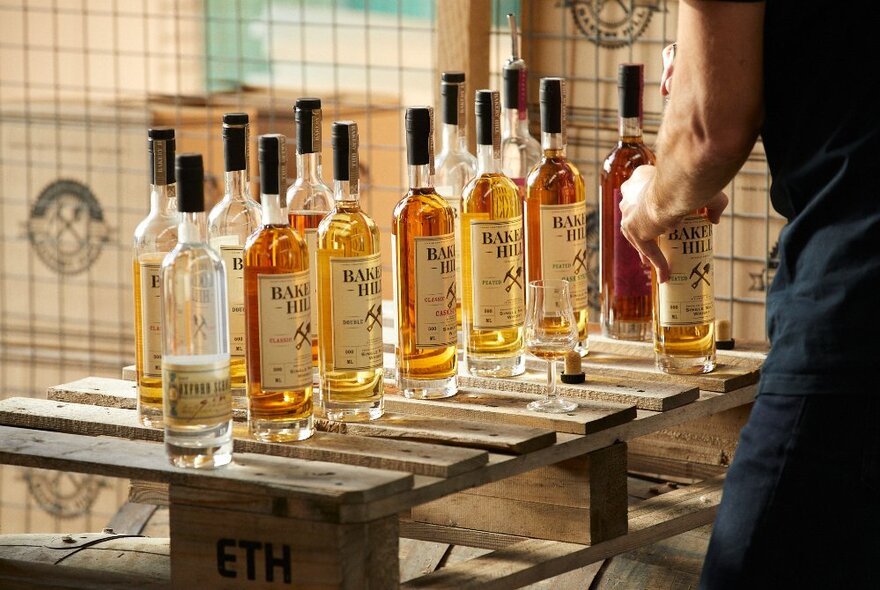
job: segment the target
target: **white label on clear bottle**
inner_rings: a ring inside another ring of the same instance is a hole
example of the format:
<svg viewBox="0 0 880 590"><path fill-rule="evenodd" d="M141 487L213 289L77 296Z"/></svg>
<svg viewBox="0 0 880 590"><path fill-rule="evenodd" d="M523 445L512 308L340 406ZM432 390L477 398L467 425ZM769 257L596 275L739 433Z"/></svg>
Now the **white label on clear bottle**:
<svg viewBox="0 0 880 590"><path fill-rule="evenodd" d="M318 281L317 270L317 252L318 248L317 235L317 228L305 228L305 239L309 256L309 277L311 288L311 316L310 321L311 331L310 336L313 341L318 338L318 311L317 288Z"/></svg>
<svg viewBox="0 0 880 590"><path fill-rule="evenodd" d="M701 215L692 215L687 217L675 228L658 239L659 247L669 263L670 269L670 276L668 281L659 285L657 307L661 326L666 327L707 324L714 321L714 311L713 230L711 222Z"/></svg>
<svg viewBox="0 0 880 590"><path fill-rule="evenodd" d="M473 325L475 329L491 330L512 328L521 326L524 319L524 287L525 277L523 262L522 216L501 220L472 220L470 226L470 234L472 259Z"/></svg>
<svg viewBox="0 0 880 590"><path fill-rule="evenodd" d="M139 261L140 279L141 322L143 354L143 375L149 377L162 377L162 341L161 302L162 294L160 278L161 262L149 262Z"/></svg>
<svg viewBox="0 0 880 590"><path fill-rule="evenodd" d="M311 284L308 270L294 273L257 275L261 386L264 391L283 391L304 389L312 383L312 357L310 331Z"/></svg>
<svg viewBox="0 0 880 590"><path fill-rule="evenodd" d="M228 357L209 363L192 364L176 362L165 362L162 366L164 409L166 419L177 421L192 422L196 424L210 424L232 420L232 399L230 385L230 362Z"/></svg>
<svg viewBox="0 0 880 590"><path fill-rule="evenodd" d="M573 309L577 311L585 309L588 305L586 231L586 201L581 201L576 203L553 205L540 204L540 246L542 279L561 279L569 282L569 290Z"/></svg>
<svg viewBox="0 0 880 590"><path fill-rule="evenodd" d="M375 370L382 367L382 274L380 253L356 257L329 257L329 263L331 275L329 296L331 300L333 340L333 371Z"/></svg>
<svg viewBox="0 0 880 590"><path fill-rule="evenodd" d="M227 303L228 312L229 350L231 356L244 356L246 344L245 330L244 299L243 249L236 236L222 236L211 239L211 246L218 251L223 261L226 271Z"/></svg>
<svg viewBox="0 0 880 590"><path fill-rule="evenodd" d="M440 236L418 236L414 238L415 267L413 275L415 295L416 348L437 348L455 345L457 340L456 325L456 264L454 235L450 233Z"/></svg>
<svg viewBox="0 0 880 590"><path fill-rule="evenodd" d="M455 194L453 185L443 185L435 187L435 191L445 199L449 203L453 210L454 216L454 232L456 263L456 279L457 289L456 302L460 306L461 294L463 286L461 274L461 267L462 255L460 215L461 194Z"/></svg>

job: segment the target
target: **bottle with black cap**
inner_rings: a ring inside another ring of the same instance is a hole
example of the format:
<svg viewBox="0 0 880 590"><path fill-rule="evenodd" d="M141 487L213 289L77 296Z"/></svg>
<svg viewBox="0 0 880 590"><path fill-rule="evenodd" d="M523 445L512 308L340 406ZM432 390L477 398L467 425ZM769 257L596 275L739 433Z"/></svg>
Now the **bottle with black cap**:
<svg viewBox="0 0 880 590"><path fill-rule="evenodd" d="M529 173L527 181L527 195L525 203L525 228L527 280L552 279L566 280L579 335L578 351L585 355L587 351L588 306L588 260L586 236L586 203L584 181L578 169L566 156L566 79L554 77L540 79L541 130L543 155L537 166Z"/></svg>
<svg viewBox="0 0 880 590"><path fill-rule="evenodd" d="M600 177L599 215L600 219L600 260L599 285L600 319L603 335L616 339L642 341L652 339L652 301L650 268L642 264L639 254L621 233L620 188L638 166L655 164L655 156L644 143L642 129L643 64L625 63L618 66L619 121L619 139L604 160Z"/></svg>
<svg viewBox="0 0 880 590"><path fill-rule="evenodd" d="M464 189L461 207L463 296L462 301L462 322L468 370L473 374L487 376L512 376L525 371L523 334L525 273L524 269L522 200L515 184L501 172L500 130L499 126L500 104L498 91L480 90L476 93L476 115L478 174Z"/></svg>
<svg viewBox="0 0 880 590"><path fill-rule="evenodd" d="M468 149L465 72L452 71L441 73L441 91L442 137L441 150L436 159L435 188L437 193L444 197L453 209L455 216L456 270L456 283L458 287L456 306L456 326L461 327L461 290L462 286L461 267L461 244L460 205L462 192L465 185L476 176L477 161Z"/></svg>
<svg viewBox="0 0 880 590"><path fill-rule="evenodd" d="M170 128L150 128L148 132L148 143L150 186L150 212L138 225L134 233L133 266L133 279L135 306L136 363L138 396L137 411L139 422L147 427L161 428L163 412L162 403L162 336L160 267L165 256L177 244L179 216L177 210L174 161L175 153L175 131Z"/></svg>
<svg viewBox="0 0 880 590"><path fill-rule="evenodd" d="M310 255L310 285L317 285L317 226L333 206L333 193L323 180L322 165L322 117L321 100L317 98L298 98L295 104L296 140L296 160L297 178L287 191L288 212L291 228L305 239ZM313 366L317 371L318 355L318 317L317 290L313 288L311 304L311 333Z"/></svg>
<svg viewBox="0 0 880 590"><path fill-rule="evenodd" d="M521 196L525 199L525 184L528 173L541 157L540 143L529 133L527 101L528 77L526 64L520 55L516 23L514 14L507 14L511 33L511 54L502 69L503 89L502 136L502 170L519 188Z"/></svg>
<svg viewBox="0 0 880 590"><path fill-rule="evenodd" d="M249 431L254 438L267 442L280 442L306 439L313 434L313 375L310 339L311 305L310 256L304 239L290 228L286 200L286 140L282 134L260 135L258 142L261 188L262 226L248 238L244 251L245 317L247 340L247 386Z"/></svg>
<svg viewBox="0 0 880 590"><path fill-rule="evenodd" d="M457 392L456 270L454 224L455 216L451 207L433 188L433 111L432 107L412 107L407 109L405 117L409 190L395 207L392 221L393 273L398 342L396 351L397 385L406 397L425 399L449 397Z"/></svg>
<svg viewBox="0 0 880 590"><path fill-rule="evenodd" d="M179 467L200 468L215 468L230 463L232 455L232 399L230 381L230 359L227 334L226 272L220 255L208 245L204 196L204 171L201 154L187 154L176 156L176 173L178 184L178 208L180 215L177 246L164 258L161 269L163 332L162 360L165 440L166 452L171 463Z"/></svg>
<svg viewBox="0 0 880 590"><path fill-rule="evenodd" d="M334 207L321 222L318 229L319 368L320 386L318 410L328 419L342 421L360 421L376 419L384 413L382 322L382 269L379 231L373 220L359 207L359 185L358 130L354 121L333 122L331 135L334 159Z"/></svg>
<svg viewBox="0 0 880 590"><path fill-rule="evenodd" d="M232 387L235 393L243 398L246 378L245 356L244 294L242 249L248 236L260 226L260 205L250 197L248 156L249 152L249 132L248 115L244 113L225 113L223 117L222 131L225 168L225 189L223 199L212 208L208 217L208 232L210 245L217 250L224 262L227 273L227 288Z"/></svg>

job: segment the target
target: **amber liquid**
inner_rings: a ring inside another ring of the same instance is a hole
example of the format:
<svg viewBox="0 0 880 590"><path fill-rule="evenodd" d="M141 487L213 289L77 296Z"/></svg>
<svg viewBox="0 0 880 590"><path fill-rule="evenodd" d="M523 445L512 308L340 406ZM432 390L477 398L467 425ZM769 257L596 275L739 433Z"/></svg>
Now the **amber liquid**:
<svg viewBox="0 0 880 590"><path fill-rule="evenodd" d="M431 188L417 188L409 191L395 209L392 231L396 238L396 248L398 345L398 368L401 379L407 379L428 381L448 379L456 375L457 369L456 345L427 348L416 347L416 325L417 321L416 302L415 236L438 236L454 234L455 216L446 201Z"/></svg>
<svg viewBox="0 0 880 590"><path fill-rule="evenodd" d="M374 221L361 211L357 201L339 201L333 209L320 224L318 240L319 322L319 370L321 378L321 410L328 418L336 420L369 420L381 416L384 410L383 399L384 387L382 366L368 370L334 370L334 340L330 257L355 257L373 255L380 251L379 233ZM377 325L375 329L382 329Z"/></svg>
<svg viewBox="0 0 880 590"><path fill-rule="evenodd" d="M136 258L133 262L133 275L135 306L134 314L135 320L136 350L136 360L139 418L143 425L155 427L161 427L163 422L163 391L161 374L154 376L145 376L144 341L144 327L142 323L142 311L141 268L139 262ZM165 253L159 253L153 256L144 256L145 262L154 262L161 263Z"/></svg>
<svg viewBox="0 0 880 590"><path fill-rule="evenodd" d="M537 167L528 176L527 197L525 201L526 245L526 265L528 281L543 279L541 243L541 217L540 206L577 203L585 201L585 191L583 179L578 171L562 154L562 150L545 150L544 156ZM578 335L582 348L587 346L589 304L573 309L578 327ZM544 243L545 247L554 248L571 248L572 244L566 242L551 244ZM586 251L586 234L581 249ZM585 267L581 272L587 272Z"/></svg>
<svg viewBox="0 0 880 590"><path fill-rule="evenodd" d="M312 230L316 231L320 222L326 214L326 212L293 212L289 214L290 227L302 238L306 239L307 230ZM313 367L318 367L318 348L317 325L313 325L312 350ZM317 264L317 258L310 250L310 264ZM316 298L313 297L312 302L313 306L317 307L316 303ZM317 285L313 285L313 289L317 289Z"/></svg>
<svg viewBox="0 0 880 590"><path fill-rule="evenodd" d="M605 335L614 338L633 340L649 340L651 335L652 297L648 288L644 295L625 295L615 293L615 248L622 244L627 248L632 248L620 234L619 215L615 214L619 207L619 201L615 196L621 186L632 174L636 167L646 164L654 165L655 157L639 137L623 137L604 162L600 180L601 195L600 208L601 263L600 268L600 304L602 329ZM648 285L650 269L645 268L645 285Z"/></svg>
<svg viewBox="0 0 880 590"><path fill-rule="evenodd" d="M309 260L305 242L286 225L265 225L248 239L244 253L245 318L247 339L247 365L248 419L251 432L261 440L278 441L306 438L305 433L297 431L291 424L308 423L313 413L313 389L311 384L301 389L278 391L265 391L262 386L261 347L259 311L258 275L294 273L308 269Z"/></svg>
<svg viewBox="0 0 880 590"><path fill-rule="evenodd" d="M485 173L468 183L463 196L461 221L462 235L462 274L464 291L462 299L463 313L463 324L466 330L467 355L490 362L494 359L509 359L523 353L523 325L500 329L478 329L474 327L474 287L472 278L473 262L471 235L471 223L476 220L499 220L516 218L522 216L522 202L518 188L511 180L499 173ZM524 287L518 290L522 298L519 304L524 306Z"/></svg>

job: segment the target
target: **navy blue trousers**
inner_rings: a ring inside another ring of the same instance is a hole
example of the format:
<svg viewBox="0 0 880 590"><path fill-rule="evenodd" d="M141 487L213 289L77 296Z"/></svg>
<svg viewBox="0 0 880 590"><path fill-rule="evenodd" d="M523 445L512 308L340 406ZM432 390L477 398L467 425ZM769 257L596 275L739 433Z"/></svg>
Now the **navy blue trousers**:
<svg viewBox="0 0 880 590"><path fill-rule="evenodd" d="M880 588L880 391L875 395L816 395L802 396L761 394L757 398L750 417L742 431L736 454L727 476L699 585L702 590L808 588L841 589Z"/></svg>

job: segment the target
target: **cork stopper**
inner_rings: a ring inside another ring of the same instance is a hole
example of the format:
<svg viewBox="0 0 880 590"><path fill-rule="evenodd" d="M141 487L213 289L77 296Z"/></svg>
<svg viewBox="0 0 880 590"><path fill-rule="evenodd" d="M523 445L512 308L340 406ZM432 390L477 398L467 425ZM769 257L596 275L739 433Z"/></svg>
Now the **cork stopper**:
<svg viewBox="0 0 880 590"><path fill-rule="evenodd" d="M715 327L716 349L729 350L734 348L736 340L731 337L731 329L730 322L725 319L720 319L715 321Z"/></svg>
<svg viewBox="0 0 880 590"><path fill-rule="evenodd" d="M585 375L582 369L580 352L573 350L566 353L564 360L564 371L561 377L561 382L568 384L576 384L585 382Z"/></svg>

